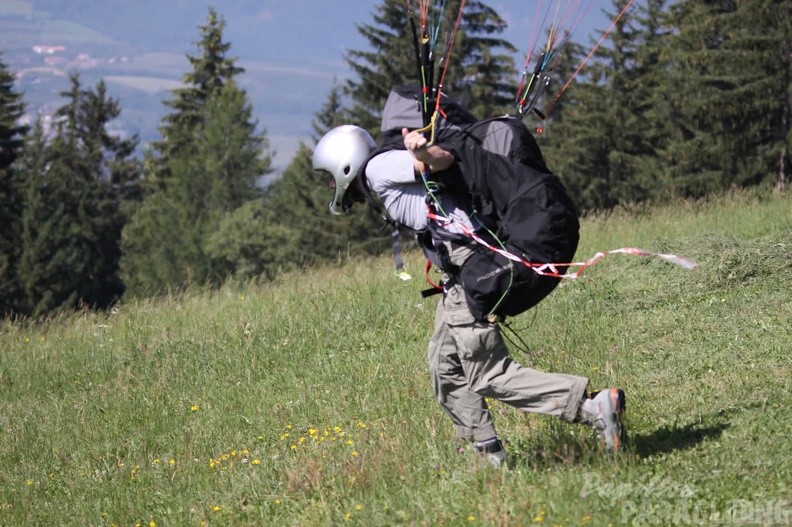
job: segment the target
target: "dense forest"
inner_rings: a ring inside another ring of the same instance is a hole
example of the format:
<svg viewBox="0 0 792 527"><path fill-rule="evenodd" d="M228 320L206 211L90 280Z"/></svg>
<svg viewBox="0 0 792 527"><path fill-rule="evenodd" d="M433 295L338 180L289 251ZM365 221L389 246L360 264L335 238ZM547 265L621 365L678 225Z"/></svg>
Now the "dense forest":
<svg viewBox="0 0 792 527"><path fill-rule="evenodd" d="M257 182L272 171L272 152L265 132L261 132L248 96L238 83L244 71L231 56L222 14L210 9L179 89L172 90L158 140L146 146L142 160L135 156L139 138L120 138L107 133L106 125L122 113L123 102L108 96L104 82L88 87L73 73L53 134L47 134L39 122L30 127L18 124L25 109L24 93L16 91L13 72L0 61L0 313L41 316L69 308L107 308L126 296L155 295L192 284L218 284L232 276L270 280L280 272L389 249L377 215L361 206L345 217L332 217L326 208L332 194L325 177L311 171L311 145L303 144L281 177L264 189ZM620 18L628 0L612 0L613 29L566 90L560 91L592 49L593 43L570 42L561 49L548 88L537 105L543 109L538 139L550 168L559 175L583 212L625 205L699 198L734 188L753 188L758 192L785 191L790 175L792 84L792 3L784 0L704 1L649 0ZM341 123L357 123L378 136L380 112L391 86L416 81L416 64L409 19L402 0L381 0L372 21L357 26L371 46L345 53L353 75L331 89L313 122L314 140ZM479 118L512 111L519 78L512 44L499 37L506 23L493 8L480 1L467 1L443 88ZM460 1L448 1L446 26L453 27Z"/></svg>

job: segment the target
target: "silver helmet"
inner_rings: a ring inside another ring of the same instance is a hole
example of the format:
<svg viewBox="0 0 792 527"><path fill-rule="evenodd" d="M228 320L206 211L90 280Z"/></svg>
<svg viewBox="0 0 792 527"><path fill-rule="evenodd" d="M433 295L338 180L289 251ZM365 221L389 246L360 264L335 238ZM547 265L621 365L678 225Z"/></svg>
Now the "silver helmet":
<svg viewBox="0 0 792 527"><path fill-rule="evenodd" d="M332 177L334 181L335 194L329 206L332 213L338 215L348 212L352 205L351 200L345 199L347 191L354 181L366 160L376 145L372 137L362 128L352 125L343 125L335 128L323 136L317 144L313 153L312 162L314 170L322 170L328 172Z"/></svg>

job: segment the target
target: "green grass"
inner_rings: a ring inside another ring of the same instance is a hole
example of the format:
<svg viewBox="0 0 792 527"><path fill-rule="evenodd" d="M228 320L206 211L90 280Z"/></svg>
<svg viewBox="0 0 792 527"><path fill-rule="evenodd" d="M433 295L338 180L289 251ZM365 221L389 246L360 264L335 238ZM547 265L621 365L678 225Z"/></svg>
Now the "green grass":
<svg viewBox="0 0 792 527"><path fill-rule="evenodd" d="M230 283L216 291L191 290L160 299L125 303L113 314L82 313L42 322L7 322L0 326L0 525L375 525L610 525L637 524L788 523L792 464L790 394L792 207L789 198L734 195L703 203L585 218L580 257L623 246L684 254L701 264L694 272L657 260L614 255L587 269L579 281L568 281L536 309L512 321L532 349L530 357L515 351L516 358L541 370L586 375L594 388L617 385L627 390L629 445L616 459L602 454L589 429L523 413L492 401L497 427L507 441L512 463L508 470L491 469L475 456L455 450L451 424L434 402L424 361L436 299L421 300L422 282L394 279L389 258L358 260L344 266L285 276L268 285ZM413 274L420 275L421 259L414 253L407 260Z"/></svg>

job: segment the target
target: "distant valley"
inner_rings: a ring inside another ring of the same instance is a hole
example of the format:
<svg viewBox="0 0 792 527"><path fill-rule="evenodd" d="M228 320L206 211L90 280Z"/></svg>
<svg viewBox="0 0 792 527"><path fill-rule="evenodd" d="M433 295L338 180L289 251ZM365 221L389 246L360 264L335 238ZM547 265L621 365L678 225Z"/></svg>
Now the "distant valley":
<svg viewBox="0 0 792 527"><path fill-rule="evenodd" d="M173 25L179 31L164 31L169 37L161 44L151 37L135 40L131 31L118 33L117 24L107 26L108 34L76 22L72 14L81 2L69 2L69 11L46 11L48 2L5 0L0 4L0 48L2 59L18 77L17 87L23 94L28 107L27 119L32 121L38 113L45 121L64 102L58 94L68 88L68 73L78 70L84 86L93 86L102 78L107 84L109 93L120 100L123 111L120 119L112 124L115 132L125 135L138 134L142 145L159 138L158 123L168 110L161 102L170 98L169 91L179 86L182 76L191 68L184 54L194 52L193 43L199 39L198 25L204 23L208 12L207 2L195 1L178 16L178 10L172 11ZM276 151L275 164L279 170L288 164L300 141L308 141L311 133L311 121L332 86L337 70L342 69L342 51L334 58L323 58L317 53L306 59L295 60L288 55L296 50L286 47L281 54L282 60L265 60L259 46L253 45L234 28L234 21L244 19L246 2L229 2L230 15L220 12L227 22L225 38L232 45L231 54L246 71L240 78L240 83L247 91L260 125L267 133L271 148ZM143 20L152 18L144 13L146 2L140 2L135 16L128 18L130 27L140 27ZM101 27L100 13L83 19ZM120 14L131 5L110 1L119 6ZM167 15L156 23L168 25Z"/></svg>

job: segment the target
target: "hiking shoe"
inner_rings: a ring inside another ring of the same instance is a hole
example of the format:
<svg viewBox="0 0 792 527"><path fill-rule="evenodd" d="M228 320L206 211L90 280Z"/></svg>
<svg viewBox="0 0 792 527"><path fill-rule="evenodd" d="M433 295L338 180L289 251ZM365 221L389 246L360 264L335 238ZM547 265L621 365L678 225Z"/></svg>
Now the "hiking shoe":
<svg viewBox="0 0 792 527"><path fill-rule="evenodd" d="M623 390L616 388L612 388L592 393L591 398L584 400L580 409L580 421L595 428L600 439L604 444L606 451L616 451L620 449L623 437L622 415L626 406L626 399Z"/></svg>
<svg viewBox="0 0 792 527"><path fill-rule="evenodd" d="M481 456L485 456L489 464L496 467L500 467L506 461L506 453L500 440L496 437L488 440L477 442L475 444L476 449Z"/></svg>

